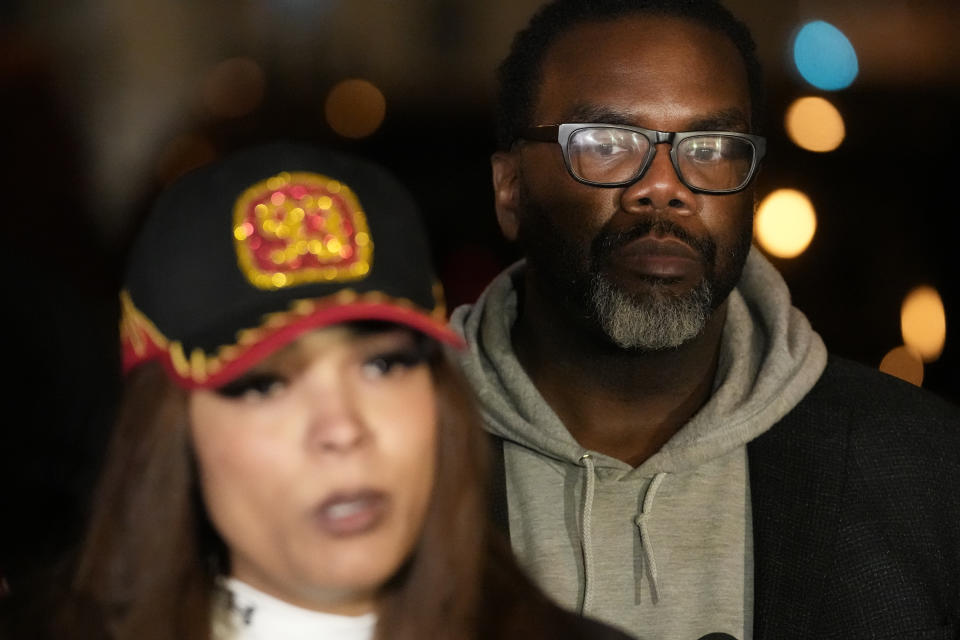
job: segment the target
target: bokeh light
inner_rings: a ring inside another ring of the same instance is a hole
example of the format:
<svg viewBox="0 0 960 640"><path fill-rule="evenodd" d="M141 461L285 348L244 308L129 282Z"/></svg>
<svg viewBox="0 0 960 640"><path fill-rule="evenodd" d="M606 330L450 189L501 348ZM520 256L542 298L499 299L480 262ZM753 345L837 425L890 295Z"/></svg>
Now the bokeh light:
<svg viewBox="0 0 960 640"><path fill-rule="evenodd" d="M818 20L807 23L798 32L794 40L793 51L794 63L802 78L815 87L824 90L837 90L847 88L857 76L859 69L856 51L844 33L830 23Z"/></svg>
<svg viewBox="0 0 960 640"><path fill-rule="evenodd" d="M378 129L384 119L386 107L384 95L374 84L362 79L347 79L334 86L328 94L325 105L325 116L330 127L339 135L349 138L360 138L368 136Z"/></svg>
<svg viewBox="0 0 960 640"><path fill-rule="evenodd" d="M932 287L923 285L912 289L905 298L901 308L901 328L904 344L915 350L924 362L931 362L937 359L943 351L946 335L946 318L943 302L938 292Z"/></svg>
<svg viewBox="0 0 960 640"><path fill-rule="evenodd" d="M793 189L780 189L773 192L763 199L758 209L755 222L755 235L758 243L768 253L781 258L792 258L802 253L809 245L814 235L817 224L814 207L804 193Z"/></svg>
<svg viewBox="0 0 960 640"><path fill-rule="evenodd" d="M827 152L835 150L843 142L845 135L844 121L838 110L827 99L811 96L797 99L789 106L785 119L786 130L793 142L804 149L816 152Z"/></svg>
<svg viewBox="0 0 960 640"><path fill-rule="evenodd" d="M922 384L924 373L924 365L920 356L912 349L904 344L889 351L883 358L879 366L880 370L886 373L897 377L918 386Z"/></svg>
<svg viewBox="0 0 960 640"><path fill-rule="evenodd" d="M203 103L210 113L217 117L232 118L244 116L255 110L261 104L265 90L265 74L257 62L249 58L238 57L221 61L210 70L205 79L203 89Z"/></svg>

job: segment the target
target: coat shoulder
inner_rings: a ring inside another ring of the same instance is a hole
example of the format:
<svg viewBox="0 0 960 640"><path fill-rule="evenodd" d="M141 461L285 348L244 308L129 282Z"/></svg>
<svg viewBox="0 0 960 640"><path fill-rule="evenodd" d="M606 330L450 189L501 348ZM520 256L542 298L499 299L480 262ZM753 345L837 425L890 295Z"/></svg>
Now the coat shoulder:
<svg viewBox="0 0 960 640"><path fill-rule="evenodd" d="M820 379L808 394L781 422L788 424L795 423L827 430L846 429L851 447L878 445L883 446L901 446L923 455L929 446L938 449L945 446L953 447L952 451L960 457L960 408L931 392L856 362L832 355Z"/></svg>

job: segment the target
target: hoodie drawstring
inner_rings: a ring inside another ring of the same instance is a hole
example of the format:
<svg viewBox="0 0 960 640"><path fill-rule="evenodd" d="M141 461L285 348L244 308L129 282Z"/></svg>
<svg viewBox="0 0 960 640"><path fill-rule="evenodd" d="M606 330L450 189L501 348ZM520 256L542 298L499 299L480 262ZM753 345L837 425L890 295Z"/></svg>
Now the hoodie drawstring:
<svg viewBox="0 0 960 640"><path fill-rule="evenodd" d="M584 592L579 608L581 614L585 613L592 603L592 541L591 531L592 509L595 487L595 471L594 460L588 452L579 457L584 466L585 480L585 492L581 522L581 546L583 561L584 583Z"/></svg>
<svg viewBox="0 0 960 640"><path fill-rule="evenodd" d="M652 601L656 604L660 598L660 588L656 563L652 544L647 525L647 518L652 513L653 503L656 493L666 473L661 472L656 474L649 484L644 498L641 512L636 518L635 522L639 529L641 542L641 546L643 550L645 563L648 568L651 586Z"/></svg>

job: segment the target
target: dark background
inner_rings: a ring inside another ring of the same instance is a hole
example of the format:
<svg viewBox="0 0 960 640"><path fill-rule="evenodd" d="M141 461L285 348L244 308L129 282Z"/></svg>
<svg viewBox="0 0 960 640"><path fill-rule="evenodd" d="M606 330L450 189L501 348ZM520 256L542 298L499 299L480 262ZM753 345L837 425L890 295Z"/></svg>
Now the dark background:
<svg viewBox="0 0 960 640"><path fill-rule="evenodd" d="M0 105L3 159L0 193L4 199L3 278L10 328L5 332L8 375L7 413L0 431L0 568L15 584L74 540L101 454L116 392L116 293L127 244L150 199L169 178L199 162L248 143L279 137L305 139L368 155L394 170L422 205L450 307L473 299L485 283L517 253L501 239L493 216L488 159L493 147L491 108L493 69L538 1L340 0L214 0L153 3L145 0L20 1L0 7ZM755 32L769 82L768 157L757 184L760 197L781 186L806 191L816 208L819 228L807 252L792 260L774 260L789 283L797 306L805 312L832 352L876 367L886 352L901 343L898 313L905 294L916 285L932 284L945 301L947 342L941 358L925 366L924 388L960 404L960 344L953 329L960 310L957 266L960 82L960 47L953 38L960 24L960 11L952 0L805 1L764 3L742 0L728 4ZM787 55L791 34L805 19L828 19L847 33L860 55L861 74L850 88L829 94L809 87L792 72ZM387 105L385 122L373 135L359 141L338 137L324 121L323 103L332 85L346 77L365 77L383 89ZM786 138L781 118L789 102L802 95L824 95L844 115L848 137L839 149L826 155L802 151ZM256 108L238 117L217 116L202 106L205 77L219 60L246 56L259 63L266 84Z"/></svg>

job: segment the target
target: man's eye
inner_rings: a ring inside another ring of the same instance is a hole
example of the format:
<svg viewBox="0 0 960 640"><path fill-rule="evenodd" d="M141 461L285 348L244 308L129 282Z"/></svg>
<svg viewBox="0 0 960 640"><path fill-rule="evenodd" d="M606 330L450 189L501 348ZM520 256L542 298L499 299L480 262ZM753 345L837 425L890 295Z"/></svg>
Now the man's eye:
<svg viewBox="0 0 960 640"><path fill-rule="evenodd" d="M426 363L426 358L420 349L411 346L411 348L379 354L367 359L362 365L362 372L366 378L379 378L406 370Z"/></svg>
<svg viewBox="0 0 960 640"><path fill-rule="evenodd" d="M216 392L221 396L234 399L257 400L274 396L286 387L286 381L279 376L266 374L256 374L243 376L217 389Z"/></svg>
<svg viewBox="0 0 960 640"><path fill-rule="evenodd" d="M702 163L715 162L723 159L724 155L723 143L719 141L715 142L703 142L690 146L686 153L687 157L694 161Z"/></svg>
<svg viewBox="0 0 960 640"><path fill-rule="evenodd" d="M598 130L582 136L582 141L585 147L594 154L602 156L608 156L617 154L626 151L622 138L609 130Z"/></svg>
<svg viewBox="0 0 960 640"><path fill-rule="evenodd" d="M715 150L706 148L694 149L688 156L693 160L700 163L708 163L717 161L721 156Z"/></svg>
<svg viewBox="0 0 960 640"><path fill-rule="evenodd" d="M594 153L601 156L608 157L623 153L625 150L623 146L615 143L595 143L593 151Z"/></svg>

